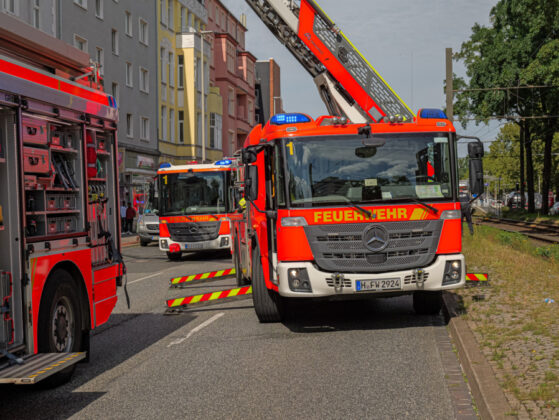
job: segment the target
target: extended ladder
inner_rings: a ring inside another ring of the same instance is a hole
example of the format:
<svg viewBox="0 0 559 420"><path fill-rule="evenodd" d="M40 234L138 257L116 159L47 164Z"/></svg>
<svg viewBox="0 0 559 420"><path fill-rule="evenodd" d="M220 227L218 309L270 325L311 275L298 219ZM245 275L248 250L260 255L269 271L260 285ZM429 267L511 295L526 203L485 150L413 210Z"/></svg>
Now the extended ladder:
<svg viewBox="0 0 559 420"><path fill-rule="evenodd" d="M409 121L414 117L413 113L346 37L327 16L314 0L246 0L258 16L276 37L295 57L312 76L317 86L322 99L331 115L345 116L355 123L377 122L386 116L401 116L404 121Z"/></svg>

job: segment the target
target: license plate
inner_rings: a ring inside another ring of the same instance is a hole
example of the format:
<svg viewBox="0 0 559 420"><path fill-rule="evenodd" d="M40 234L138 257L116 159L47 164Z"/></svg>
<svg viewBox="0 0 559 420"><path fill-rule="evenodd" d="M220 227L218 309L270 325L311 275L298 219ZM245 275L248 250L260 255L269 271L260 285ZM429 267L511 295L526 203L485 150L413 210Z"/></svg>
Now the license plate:
<svg viewBox="0 0 559 420"><path fill-rule="evenodd" d="M202 243L193 243L191 244L185 244L185 249L202 249L204 248L204 244Z"/></svg>
<svg viewBox="0 0 559 420"><path fill-rule="evenodd" d="M356 281L356 289L359 293L359 291L376 291L393 290L397 290L401 289L400 278L391 278L389 279L363 280Z"/></svg>

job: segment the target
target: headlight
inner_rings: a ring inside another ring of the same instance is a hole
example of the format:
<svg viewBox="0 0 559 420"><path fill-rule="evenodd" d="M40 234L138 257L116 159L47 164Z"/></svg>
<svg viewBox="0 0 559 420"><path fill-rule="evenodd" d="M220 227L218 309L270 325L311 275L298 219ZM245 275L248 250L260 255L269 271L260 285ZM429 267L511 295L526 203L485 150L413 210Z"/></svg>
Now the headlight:
<svg viewBox="0 0 559 420"><path fill-rule="evenodd" d="M288 283L291 290L297 292L312 292L312 287L311 287L308 275L306 268L289 268L288 271Z"/></svg>
<svg viewBox="0 0 559 420"><path fill-rule="evenodd" d="M461 279L461 260L454 260L452 261L447 261L445 265L445 270L442 284L443 286L453 284L459 283Z"/></svg>

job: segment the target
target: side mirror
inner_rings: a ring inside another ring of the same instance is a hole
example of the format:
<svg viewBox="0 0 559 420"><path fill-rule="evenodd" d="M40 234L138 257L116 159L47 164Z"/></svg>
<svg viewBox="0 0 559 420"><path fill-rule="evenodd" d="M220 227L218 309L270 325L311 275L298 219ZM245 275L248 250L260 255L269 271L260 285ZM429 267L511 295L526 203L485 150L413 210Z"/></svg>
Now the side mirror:
<svg viewBox="0 0 559 420"><path fill-rule="evenodd" d="M245 197L250 201L255 201L258 197L258 166L249 166L248 168L247 175L245 181Z"/></svg>
<svg viewBox="0 0 559 420"><path fill-rule="evenodd" d="M241 155L242 163L245 164L251 164L256 162L257 158L257 154L255 150L251 149L243 149Z"/></svg>
<svg viewBox="0 0 559 420"><path fill-rule="evenodd" d="M468 154L470 159L479 159L483 158L484 154L484 148L482 143L480 142L470 142L472 143L468 143Z"/></svg>

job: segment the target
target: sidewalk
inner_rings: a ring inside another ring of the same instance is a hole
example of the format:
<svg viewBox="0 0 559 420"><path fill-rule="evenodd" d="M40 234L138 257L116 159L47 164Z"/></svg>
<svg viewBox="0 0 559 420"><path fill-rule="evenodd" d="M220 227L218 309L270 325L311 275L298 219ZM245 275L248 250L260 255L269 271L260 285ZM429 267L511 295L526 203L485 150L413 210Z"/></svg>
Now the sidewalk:
<svg viewBox="0 0 559 420"><path fill-rule="evenodd" d="M121 236L121 247L123 248L138 245L140 241L139 239L139 235L134 233L131 234L125 233Z"/></svg>

